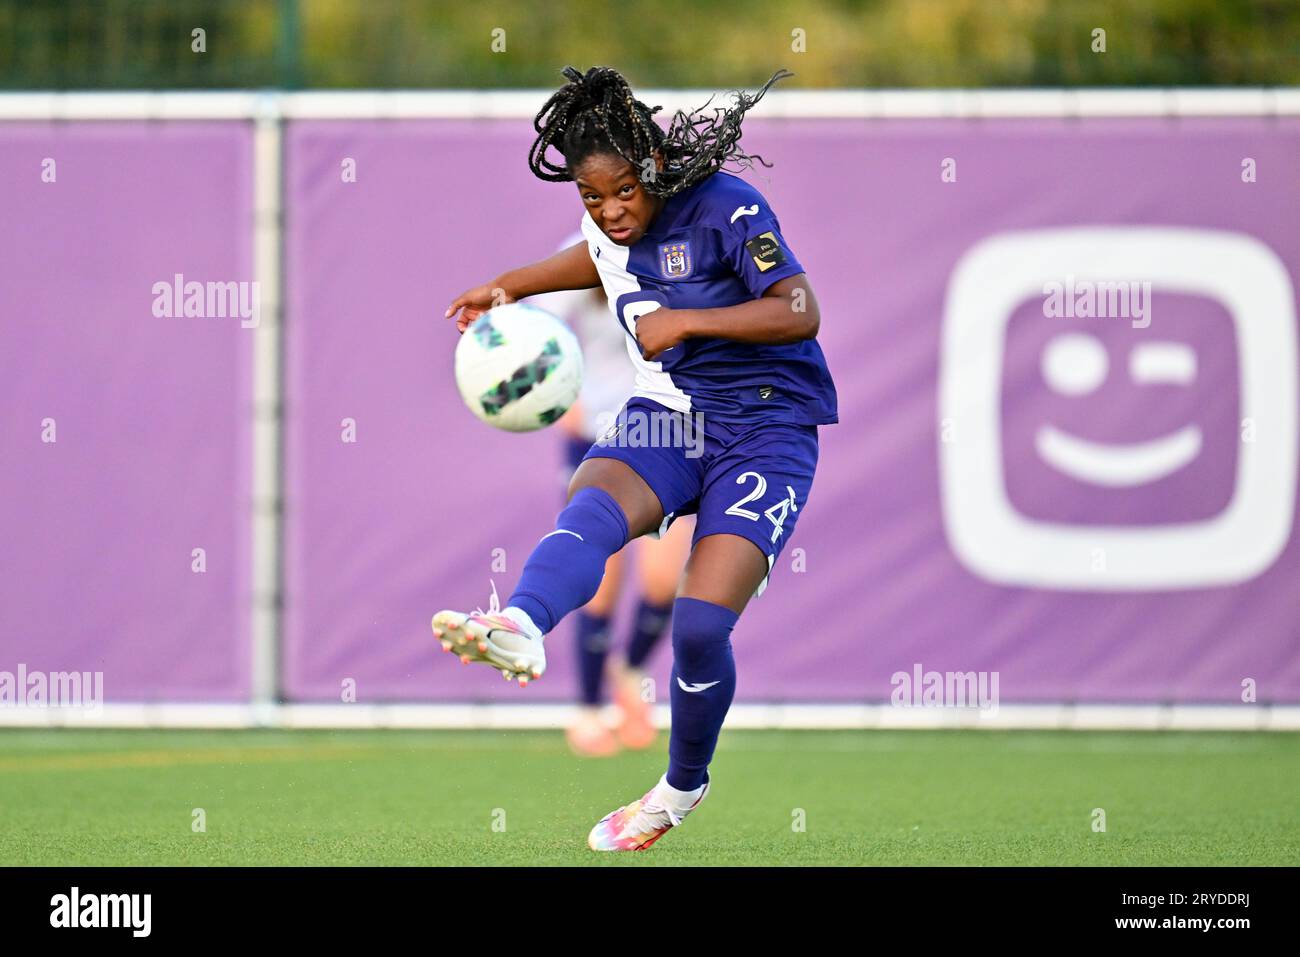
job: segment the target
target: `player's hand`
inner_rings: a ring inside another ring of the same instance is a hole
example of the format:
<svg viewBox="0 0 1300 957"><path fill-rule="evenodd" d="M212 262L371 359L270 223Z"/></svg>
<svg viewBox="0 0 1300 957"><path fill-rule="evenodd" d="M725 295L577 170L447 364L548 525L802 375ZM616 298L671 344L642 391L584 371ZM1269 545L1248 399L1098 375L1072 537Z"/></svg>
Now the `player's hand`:
<svg viewBox="0 0 1300 957"><path fill-rule="evenodd" d="M648 361L653 361L663 353L684 341L687 337L683 321L683 311L661 307L640 317L636 323L636 338L641 350L642 357Z"/></svg>
<svg viewBox="0 0 1300 957"><path fill-rule="evenodd" d="M481 314L493 308L515 301L503 288L489 284L485 284L465 291L452 302L445 312L445 318L455 317L458 332L463 334L467 327L479 318Z"/></svg>

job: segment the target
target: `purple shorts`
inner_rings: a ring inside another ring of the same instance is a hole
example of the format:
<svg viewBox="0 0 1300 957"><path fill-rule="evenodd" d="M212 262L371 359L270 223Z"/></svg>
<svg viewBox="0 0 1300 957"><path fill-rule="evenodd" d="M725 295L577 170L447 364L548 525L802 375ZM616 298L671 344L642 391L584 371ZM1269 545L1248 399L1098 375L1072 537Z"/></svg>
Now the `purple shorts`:
<svg viewBox="0 0 1300 957"><path fill-rule="evenodd" d="M767 556L769 572L792 533L810 492L820 449L816 425L767 424L734 426L706 419L701 430L697 427L700 417L675 412L652 400L635 396L625 405L613 427L592 445L583 458L611 457L626 463L649 485L658 498L665 516L659 535L679 516L697 514L692 544L711 534L735 534L750 540ZM766 577L754 595L761 594L767 583Z"/></svg>

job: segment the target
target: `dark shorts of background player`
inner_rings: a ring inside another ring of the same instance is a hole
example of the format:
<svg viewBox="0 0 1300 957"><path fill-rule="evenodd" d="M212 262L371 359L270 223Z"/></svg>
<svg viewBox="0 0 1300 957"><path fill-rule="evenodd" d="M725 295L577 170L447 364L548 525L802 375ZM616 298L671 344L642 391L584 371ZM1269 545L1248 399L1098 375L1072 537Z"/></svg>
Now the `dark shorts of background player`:
<svg viewBox="0 0 1300 957"><path fill-rule="evenodd" d="M591 440L583 437L566 434L564 440L563 455L562 484L564 492L564 500L567 501L567 489L577 469L585 457L592 444Z"/></svg>
<svg viewBox="0 0 1300 957"><path fill-rule="evenodd" d="M768 574L755 592L755 598L765 590L770 572L806 506L818 460L819 446L816 425L765 424L733 426L704 418L702 453L699 436L678 445L623 444L636 436L631 424L636 413L690 419L648 398L636 397L630 399L616 421L630 423L611 438L601 436L583 458L615 458L627 464L649 485L658 498L666 517L657 534L663 534L678 516L697 515L692 543L713 534L734 534L752 541L768 559ZM650 439L689 435L684 421L679 429L646 429Z"/></svg>

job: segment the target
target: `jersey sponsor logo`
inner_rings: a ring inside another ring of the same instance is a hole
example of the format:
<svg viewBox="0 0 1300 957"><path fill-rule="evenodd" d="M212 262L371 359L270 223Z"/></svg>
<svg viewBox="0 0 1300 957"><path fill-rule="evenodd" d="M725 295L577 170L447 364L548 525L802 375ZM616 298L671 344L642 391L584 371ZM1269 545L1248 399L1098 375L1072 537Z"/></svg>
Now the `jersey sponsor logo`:
<svg viewBox="0 0 1300 957"><path fill-rule="evenodd" d="M754 263L760 272L764 272L787 261L785 253L773 232L769 231L761 234L748 241L745 246L746 250L750 253Z"/></svg>
<svg viewBox="0 0 1300 957"><path fill-rule="evenodd" d="M747 215L757 215L760 207L756 204L748 206L741 206L736 209L731 216L730 222L733 223L742 216Z"/></svg>
<svg viewBox="0 0 1300 957"><path fill-rule="evenodd" d="M659 245L659 258L662 277L672 279L680 279L690 275L693 267L689 241Z"/></svg>
<svg viewBox="0 0 1300 957"><path fill-rule="evenodd" d="M758 395L760 399L765 400L770 399L773 393L773 388L769 385L763 385L758 388Z"/></svg>

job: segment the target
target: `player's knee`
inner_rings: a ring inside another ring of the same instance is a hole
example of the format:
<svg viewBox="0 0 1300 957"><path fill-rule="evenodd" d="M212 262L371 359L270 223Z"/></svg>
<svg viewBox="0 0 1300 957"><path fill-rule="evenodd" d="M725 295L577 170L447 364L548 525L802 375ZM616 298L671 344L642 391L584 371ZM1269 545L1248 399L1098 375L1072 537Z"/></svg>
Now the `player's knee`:
<svg viewBox="0 0 1300 957"><path fill-rule="evenodd" d="M587 487L587 483L583 481L579 478L579 470L574 470L569 481L566 493L566 503L571 502L573 498L582 488Z"/></svg>
<svg viewBox="0 0 1300 957"><path fill-rule="evenodd" d="M613 460L601 458L583 460L574 471L569 482L567 493L569 501L585 488L594 487L601 488L609 492L615 491L617 476L611 467Z"/></svg>
<svg viewBox="0 0 1300 957"><path fill-rule="evenodd" d="M693 663L710 657L717 645L730 643L730 637L739 616L729 608L711 602L685 597L675 599L673 607L672 630L672 642L675 660L682 666L689 668Z"/></svg>
<svg viewBox="0 0 1300 957"><path fill-rule="evenodd" d="M578 490L558 516L555 533L566 533L603 550L607 556L621 549L628 539L628 520L621 506L609 493L599 488L589 486Z"/></svg>
<svg viewBox="0 0 1300 957"><path fill-rule="evenodd" d="M658 527L663 517L657 496L639 475L623 462L613 459L600 457L583 461L571 480L568 491L571 500L586 488L596 488L608 494L618 503L628 525L629 539L637 538Z"/></svg>

